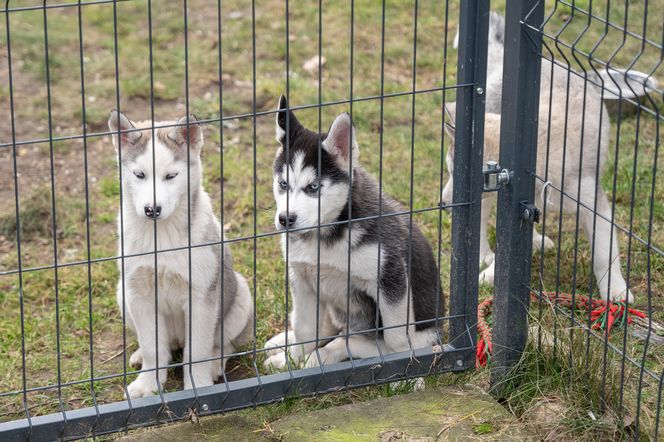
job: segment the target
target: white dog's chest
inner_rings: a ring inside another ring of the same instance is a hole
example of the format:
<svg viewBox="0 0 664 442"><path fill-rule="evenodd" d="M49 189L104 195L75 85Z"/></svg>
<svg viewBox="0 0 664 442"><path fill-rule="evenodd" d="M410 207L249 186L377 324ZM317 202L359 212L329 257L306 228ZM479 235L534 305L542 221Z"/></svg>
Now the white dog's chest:
<svg viewBox="0 0 664 442"><path fill-rule="evenodd" d="M176 300L180 303L188 299L189 287L188 281L179 274L166 270L160 269L155 278L154 268L150 266L138 267L127 273L126 280L133 292L149 296L154 296L156 290L158 301L167 303Z"/></svg>
<svg viewBox="0 0 664 442"><path fill-rule="evenodd" d="M135 272L148 272L151 276L150 284L154 292L155 274L155 267L158 271L157 286L159 292L173 292L173 298L181 297L188 300L189 288L189 282L192 281L192 294L204 292L209 288L216 274L216 264L218 260L215 254L216 248L212 247L199 247L188 249L186 238L159 229L157 238L158 250L155 259L154 249L154 232L131 232L125 235L125 255L130 255L124 259L124 271L128 278L132 278ZM141 274L140 279L146 279Z"/></svg>

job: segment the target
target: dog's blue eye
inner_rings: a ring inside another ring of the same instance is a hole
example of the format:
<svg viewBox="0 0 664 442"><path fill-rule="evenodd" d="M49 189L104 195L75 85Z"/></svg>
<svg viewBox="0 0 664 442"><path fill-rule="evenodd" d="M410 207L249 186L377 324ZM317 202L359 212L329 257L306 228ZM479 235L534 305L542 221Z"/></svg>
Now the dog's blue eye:
<svg viewBox="0 0 664 442"><path fill-rule="evenodd" d="M166 180L171 180L175 178L178 174L177 171L176 173L167 174L165 177Z"/></svg>
<svg viewBox="0 0 664 442"><path fill-rule="evenodd" d="M317 192L317 191L319 187L319 183L315 182L310 184L309 184L306 189L309 192Z"/></svg>
<svg viewBox="0 0 664 442"><path fill-rule="evenodd" d="M281 179L280 181L279 179L279 185L280 189L285 190L288 188L288 184L285 180Z"/></svg>
<svg viewBox="0 0 664 442"><path fill-rule="evenodd" d="M145 177L145 176L144 172L140 171L135 171L134 174L138 179L144 179Z"/></svg>

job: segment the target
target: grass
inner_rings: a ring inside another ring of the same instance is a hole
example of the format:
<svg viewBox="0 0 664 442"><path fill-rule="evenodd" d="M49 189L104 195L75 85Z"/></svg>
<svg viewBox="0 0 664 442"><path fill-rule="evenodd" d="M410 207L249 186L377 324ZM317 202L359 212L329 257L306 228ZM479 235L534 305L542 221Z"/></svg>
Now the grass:
<svg viewBox="0 0 664 442"><path fill-rule="evenodd" d="M147 4L144 0L117 3L118 74L116 79L113 8L109 3L82 7L85 97L82 109L77 7L49 9L47 16L51 105L48 109L43 14L40 10L11 13L10 20L17 141L49 138L49 110L53 138L81 134L84 120L89 134L104 131L109 110L117 107L116 92L123 111L136 120L149 119L151 95L157 120L178 118L189 109L202 119L218 118L221 86L223 116L249 114L253 111L251 7L238 0L222 3L222 74L218 69L219 42L215 2L189 0L188 46L185 52L182 4L152 8L152 65L154 74L151 87ZM123 331L114 296L118 274L115 260L88 262L117 256L115 222L120 190L115 169L115 153L107 136L17 146L22 268L52 267L56 241L58 264L83 263L54 270L50 268L0 276L0 307L6 313L0 320L0 352L10 357L0 359L0 392L19 390L22 385L21 336L25 339L28 388L123 372ZM357 102L351 107L364 166L377 177L381 165L379 136L383 130L383 184L385 191L407 205L410 191L410 162L414 164L413 209L437 206L441 176L441 92L416 95L414 134L411 130L411 96L385 98L383 105L384 123L381 128L379 99ZM255 141L252 118L241 118L220 128L218 124L205 124L205 184L230 239L273 231L273 211L271 165L275 149L273 115L257 116ZM256 111L272 110L280 93L288 91L292 106L318 103L318 77L301 69L303 63L318 53L318 9L291 4L287 48L284 3L276 0L258 0L255 9ZM659 123L649 115L623 115L619 131L613 118L612 150L601 183L615 197L617 222L642 237L647 239L653 165L660 156L655 142ZM563 395L571 410L597 405L596 397L607 396L609 407L621 408L613 393L592 382L602 370L577 371L577 365L561 366L567 361L529 347L517 379L526 388L514 390L506 404L518 415L525 415L540 396ZM255 269L252 239L232 245L236 269L250 279L256 274L257 338L259 345L281 328L288 309L284 301L284 270L277 236L257 239ZM322 75L322 101L348 100L351 86L350 43L350 10L344 2L329 2L323 9L322 51L327 60ZM381 94L381 10L379 2L356 1L354 15L352 93L355 98ZM413 2L388 1L386 9L384 93L398 93L413 90ZM416 72L417 90L443 86L445 1L419 3ZM578 257L574 263L574 217L547 218L547 234L560 243L560 290L586 292L593 287L588 243L581 236ZM630 284L636 294L638 307L646 308L648 291L652 292L653 318L661 321L664 260L633 240L630 252ZM90 387L100 403L122 398L122 377L62 388L64 407L75 408L91 404ZM0 207L0 272L18 269L15 205ZM277 410L265 408L266 420L307 407L325 407L351 398L393 394L389 386L309 399L288 401ZM587 25L583 15L558 3L546 29L568 43L574 41ZM458 2L450 2L445 85L455 84L457 54L450 46L458 15ZM15 200L10 149L0 148L0 196L7 201ZM441 276L446 294L449 290L451 216L442 214ZM33 415L58 410L57 393L53 390L28 395ZM546 254L543 275L533 272L533 284L555 288L557 253ZM434 211L413 216L437 249L439 215ZM652 244L663 247L664 202L654 198ZM640 42L629 36L613 58L616 66L630 66ZM20 416L23 408L18 397L0 397L0 421ZM620 24L625 14L614 3L607 13L599 2L575 2L577 7L606 15ZM595 21L577 42L578 49L589 51L605 30ZM532 319L557 332L562 343L568 335L568 325L552 314ZM594 56L608 60L622 36L611 29ZM646 72L655 67L660 55L648 45L633 67ZM571 435L591 434L581 410L564 425ZM662 6L652 3L646 34L656 42ZM351 109L345 103L321 109L321 130L325 131L335 115ZM644 7L630 4L627 28L640 33ZM645 364L656 372L664 367L662 349L650 346ZM318 109L299 110L298 118L310 128L318 128ZM246 376L252 361L244 358L231 364L230 378ZM639 361L642 357L643 343L629 335L624 350ZM53 159L57 230L52 237L51 155ZM0 119L0 144L12 141L9 119ZM0 58L8 55L4 15L0 23ZM655 387L646 385L642 407L652 412ZM620 234L623 269L628 260L628 238ZM0 86L0 108L9 109L9 90ZM622 405L633 413L633 391L628 391ZM24 326L21 331L19 285L23 288ZM664 182L657 180L653 195L664 195ZM486 375L480 372L471 381L486 386ZM610 340L622 348L623 334L615 333ZM167 389L181 388L172 374ZM129 352L136 344L130 334L125 342ZM563 235L557 237L557 222L563 222ZM481 287L481 297L491 294L490 287ZM0 67L0 77L6 85L7 71ZM446 100L454 100L454 90L446 92ZM453 382L445 376L429 382ZM288 51L290 77L285 78ZM504 1L491 6L504 11ZM592 362L603 354L590 352ZM84 176L86 153L88 178ZM532 263L539 268L539 256Z"/></svg>

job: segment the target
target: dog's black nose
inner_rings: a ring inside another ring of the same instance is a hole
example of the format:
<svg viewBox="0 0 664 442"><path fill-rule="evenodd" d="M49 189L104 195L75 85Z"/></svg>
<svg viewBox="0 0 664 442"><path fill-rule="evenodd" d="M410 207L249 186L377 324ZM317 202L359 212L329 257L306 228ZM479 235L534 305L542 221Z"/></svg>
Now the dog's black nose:
<svg viewBox="0 0 664 442"><path fill-rule="evenodd" d="M288 218L285 213L284 215L283 213L279 215L279 222L283 227L287 227L288 226L292 227L296 221L297 217L297 215L293 214L292 213L288 215Z"/></svg>
<svg viewBox="0 0 664 442"><path fill-rule="evenodd" d="M146 205L144 208L145 214L147 217L152 218L157 218L160 216L161 212L161 206L154 206Z"/></svg>

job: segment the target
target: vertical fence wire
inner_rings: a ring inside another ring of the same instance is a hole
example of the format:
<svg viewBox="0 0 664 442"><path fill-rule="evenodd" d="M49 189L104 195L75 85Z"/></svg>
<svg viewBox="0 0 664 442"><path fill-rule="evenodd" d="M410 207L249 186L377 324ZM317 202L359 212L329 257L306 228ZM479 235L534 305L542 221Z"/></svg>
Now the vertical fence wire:
<svg viewBox="0 0 664 442"><path fill-rule="evenodd" d="M91 241L90 218L90 204L88 150L87 136L86 107L85 100L86 96L85 81L84 54L83 24L81 4L81 0L79 0L77 11L78 21L80 80L81 105L83 141L84 169L85 218L86 230L86 245L88 304L89 364L90 362L90 393L95 411L97 416L92 428L92 435L95 436L99 417L99 412L98 403L95 390L94 352L93 311L92 288L93 281L91 263ZM59 314L56 307L56 315L60 315Z"/></svg>
<svg viewBox="0 0 664 442"><path fill-rule="evenodd" d="M376 288L375 313L375 327L377 331L380 324L380 300L381 286L380 282L381 272L381 259L383 232L383 177L384 129L384 94L385 72L385 32L386 10L386 0L383 0L381 6L381 38L380 55L381 59L380 66L380 83L379 136L379 162L378 185L377 251ZM381 363L381 366L384 362L384 356L379 339L379 333L376 331L374 335L374 340ZM380 376L380 367L375 375Z"/></svg>
<svg viewBox="0 0 664 442"><path fill-rule="evenodd" d="M133 410L132 401L128 391L127 374L127 328L126 287L124 275L125 271L124 212L122 177L122 167L118 167L119 195L119 210L118 215L119 223L119 250L120 248L119 267L121 277L118 288L121 292L122 344L122 388L127 401L129 410L124 423L125 431L129 430L128 429ZM120 91L119 60L118 26L117 1L113 1L113 45L115 88L115 101L118 118L121 114ZM122 137L120 125L118 124L117 133L110 136L117 136L117 146L118 164L122 164Z"/></svg>
<svg viewBox="0 0 664 442"><path fill-rule="evenodd" d="M290 288L289 273L290 251L290 230L292 227L290 221L290 158L291 126L295 122L291 122L290 101L287 101L290 97L290 12L288 0L286 0L285 7L285 41L286 55L285 59L286 69L286 76L285 80L287 102L285 120L285 132L284 139L285 143L286 171L286 182L288 186L286 193L286 230L284 242L285 255L284 274L285 321L285 341L284 352L285 362L291 381L288 389L292 388L292 366L289 354L288 337L289 329L289 302ZM319 302L317 302L317 321L318 315ZM293 332L293 342L297 339ZM277 115L277 125L279 120ZM317 273L320 274L320 268Z"/></svg>
<svg viewBox="0 0 664 442"><path fill-rule="evenodd" d="M348 380L355 370L355 364L354 359L351 353L349 341L350 339L350 303L351 295L352 241L353 175L353 158L352 151L354 144L353 113L354 73L354 42L355 20L355 0L351 0L350 13L350 42L349 65L350 69L349 94L349 112L350 122L348 130L349 132L349 164L348 168L349 176L348 210L347 229L348 233L347 248L347 265L346 272L347 276L346 289L345 348L352 367L351 371L348 375L344 383L347 384Z"/></svg>
<svg viewBox="0 0 664 442"><path fill-rule="evenodd" d="M317 177L319 184L317 190L317 233L316 246L316 308L315 347L316 357L322 374L321 382L325 373L324 362L320 356L320 308L321 304L320 300L321 238L321 188L320 183L322 175L322 111L321 107L322 101L322 77L323 73L322 68L322 35L323 17L322 0L319 0L318 5L318 89L317 118L318 116L317 126ZM287 40L289 43L290 37L289 30L287 33ZM290 91L290 84L287 84L287 91ZM317 392L320 383L314 388ZM288 257L285 264L288 265ZM289 58L287 54L287 64Z"/></svg>
<svg viewBox="0 0 664 442"><path fill-rule="evenodd" d="M224 162L224 135L223 112L223 50L222 27L222 4L221 0L217 0L217 26L218 70L219 98L218 104L219 120L220 156L219 164L220 180L220 216L221 234L220 257L220 288L219 295L221 307L220 308L220 340L221 344L220 361L222 368L222 378L225 389L225 394L220 405L220 410L223 414L229 394L228 378L226 371L226 358L229 356L225 354L225 332L224 319L226 314L224 297L225 281L225 259L226 255L225 250L226 245L225 228L225 221Z"/></svg>
<svg viewBox="0 0 664 442"><path fill-rule="evenodd" d="M150 95L150 122L151 140L152 182L153 186L152 191L152 207L156 208L156 172L155 107L154 70L153 43L153 25L152 0L148 0L147 4L148 20L149 73ZM155 417L157 421L161 412L166 411L163 387L160 381L159 334L159 313L158 266L158 236L157 219L153 217L153 252L154 258L153 263L155 271L153 279L154 287L154 313L155 335L155 364L154 373L156 385L162 406ZM167 365L169 361L161 361L162 365ZM143 365L142 370L146 370Z"/></svg>
<svg viewBox="0 0 664 442"><path fill-rule="evenodd" d="M592 312L588 310L587 321L586 345L585 364L585 371L589 366L591 329L592 321ZM600 162L602 149L601 139L598 139L596 150L597 160L595 164L595 182L598 183L600 182L601 163ZM590 53L588 57L592 58L594 51L598 49L601 43L608 34L608 27L605 26L603 33L600 37ZM589 64L600 80L601 87L600 94L600 99L604 101L604 81L595 67L593 63ZM593 195L593 214L598 211L599 186L596 186ZM592 234L590 236L590 243L595 244L597 239L596 236L597 216L593 216ZM589 278L588 293L589 299L592 301L594 294L593 285L593 278ZM602 117L605 110L602 106L599 119L599 133L601 133L603 128L603 121ZM590 268L594 268L595 258L595 250L594 246L591 251L590 262ZM607 24L608 20L609 8L607 8ZM592 2L588 7L592 11ZM577 210L581 209L577 204Z"/></svg>
<svg viewBox="0 0 664 442"><path fill-rule="evenodd" d="M184 38L184 50L185 68L184 72L185 82L185 124L186 134L185 138L187 173L187 239L188 285L188 305L186 322L188 327L188 355L183 355L188 364L185 368L185 376L189 376L194 395L194 401L191 408L198 411L199 403L198 391L193 373L195 361L193 359L194 337L192 333L193 325L193 320L192 283L193 279L192 268L192 239L191 234L192 226L191 221L192 217L191 184L191 131L189 87L189 60L188 21L188 5L187 0L183 0ZM175 130L182 131L182 125ZM154 173L156 181L156 168ZM155 273L159 272L155 267ZM205 365L211 364L206 361ZM184 348L187 350L187 343Z"/></svg>
<svg viewBox="0 0 664 442"><path fill-rule="evenodd" d="M414 350L410 330L410 308L412 297L412 267L412 249L413 227L413 210L414 188L415 139L416 103L417 60L418 0L415 0L413 14L413 47L412 70L411 118L410 139L410 170L409 181L410 185L409 194L409 211L408 234L407 276L408 286L406 297L406 303L407 307L405 329L406 337L411 354Z"/></svg>
<svg viewBox="0 0 664 442"><path fill-rule="evenodd" d="M651 330L653 325L652 316L652 295L653 297L652 284L651 259L652 259L652 237L654 221L654 208L656 189L656 183L659 149L660 110L649 93L646 98L655 110L655 149L653 163L653 174L650 189L647 242L646 247L647 273L646 277L647 285L647 311L651 313L648 316L648 330ZM660 378L656 406L655 426L653 432L653 438L657 438L661 408L660 403L662 383L662 378ZM639 377L636 403L640 405L642 398L642 393L645 368L645 363L642 363L639 369ZM659 60L648 74L648 79L652 78L654 74L662 65L664 58L664 31L663 29L662 40L662 50L660 50L660 55ZM647 333L644 344L641 360L645 361L648 353L651 337L651 333ZM637 428L639 427L641 412L641 407L637 407L636 412L635 423ZM664 377L664 369L661 376Z"/></svg>
<svg viewBox="0 0 664 442"><path fill-rule="evenodd" d="M258 293L257 276L257 219L258 215L257 206L257 115L256 99L257 101L256 88L257 77L256 70L256 7L255 0L252 0L251 6L252 50L252 121L253 167L253 183L252 187L253 191L253 273L253 309L254 313L253 318L253 340L252 344L253 366L256 376L258 382L258 386L252 399L255 407L257 400L262 390L262 385L261 376L256 363L257 357L257 321L256 317Z"/></svg>
<svg viewBox="0 0 664 442"><path fill-rule="evenodd" d="M579 154L578 158L579 164L583 164L585 144L586 126L586 109L588 97L588 73L579 56L577 46L590 27L590 18L588 18L585 25L573 42L570 49L573 57L579 67L582 71L583 88L582 97L580 135ZM571 285L572 305L576 305L577 293L577 284L579 253L579 224L581 209L582 187L582 167L580 166L577 174L576 205L576 209L574 223L574 235L572 279ZM571 343L574 339L575 309L571 309L569 317L569 339ZM573 366L574 355L573 346L570 345L568 352L568 365ZM574 373L570 372L568 383L571 385L574 380ZM601 122L603 106L599 116ZM574 9L571 15L571 21L574 17Z"/></svg>
<svg viewBox="0 0 664 442"><path fill-rule="evenodd" d="M58 399L61 407L61 411L65 414L62 398L61 359L60 322L60 285L58 267L58 252L57 227L55 174L53 136L51 91L50 70L47 11L45 7L46 3L44 0L42 13L44 37L44 54L47 107L47 120L49 140L50 179L51 207L51 231L53 243L53 271L55 303L56 312L55 316L56 328L56 363L58 390ZM92 379L92 371L90 375Z"/></svg>
<svg viewBox="0 0 664 442"><path fill-rule="evenodd" d="M24 287L22 257L21 236L20 207L18 173L18 153L16 136L14 91L10 22L9 14L5 13L7 56L8 77L9 89L9 104L11 132L12 160L13 181L14 189L15 214L18 280L19 313L20 317L21 353L21 390L22 404L25 414L28 428L27 433L28 438L32 433L32 418L28 404L27 387L26 361L25 328ZM9 0L5 4L5 9L9 8Z"/></svg>
<svg viewBox="0 0 664 442"><path fill-rule="evenodd" d="M442 197L444 185L445 141L446 96L447 76L447 56L448 38L447 31L449 20L449 0L445 0L444 9L444 21L443 46L442 59L443 63L442 76L442 83L443 89L441 92L442 97L441 112L441 124L440 128L441 134L439 172L439 180L438 195ZM437 215L437 248L436 261L439 274L442 270L442 240L442 216L444 209L442 200L440 201ZM441 326L439 316L445 314L440 304L441 302L440 296L436 296L436 316L434 324L437 336L437 342L442 343L444 338L441 335ZM436 284L436 293L441 293L442 289L439 277ZM450 124L455 123L450 120ZM453 143L455 140L449 140Z"/></svg>
<svg viewBox="0 0 664 442"><path fill-rule="evenodd" d="M59 287L58 256L57 225L56 204L56 193L55 182L53 138L51 99L50 65L49 54L47 9L43 8L44 46L45 76L47 98L47 103L49 143L50 169L51 201L51 232L53 240L54 290L56 313L55 317L56 321L56 338L58 398L62 405L61 372L60 332ZM63 412L64 414L64 407L62 407Z"/></svg>

